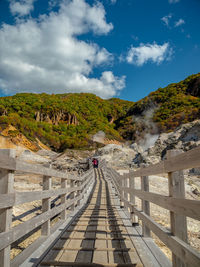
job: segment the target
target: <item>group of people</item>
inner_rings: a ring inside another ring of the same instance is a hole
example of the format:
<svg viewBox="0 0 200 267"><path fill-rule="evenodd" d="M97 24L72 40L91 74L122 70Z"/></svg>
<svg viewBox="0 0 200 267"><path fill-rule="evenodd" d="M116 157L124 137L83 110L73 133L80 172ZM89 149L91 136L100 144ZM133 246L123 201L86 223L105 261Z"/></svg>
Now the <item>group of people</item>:
<svg viewBox="0 0 200 267"><path fill-rule="evenodd" d="M98 159L94 158L93 157L92 164L93 162L93 167L96 168L98 168Z"/></svg>

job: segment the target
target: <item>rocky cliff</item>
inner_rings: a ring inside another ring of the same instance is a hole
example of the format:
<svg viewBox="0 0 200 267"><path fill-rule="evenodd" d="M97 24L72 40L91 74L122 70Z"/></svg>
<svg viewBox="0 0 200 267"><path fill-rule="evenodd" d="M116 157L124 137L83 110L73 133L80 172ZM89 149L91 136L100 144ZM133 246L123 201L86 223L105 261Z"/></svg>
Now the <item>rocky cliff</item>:
<svg viewBox="0 0 200 267"><path fill-rule="evenodd" d="M56 125L58 125L60 121L67 123L67 125L78 125L79 123L77 118L75 114L71 114L67 112L65 112L61 110L61 111L53 113L47 114L49 113L44 113L40 111L35 112L35 120L38 122L42 121L45 122L50 123Z"/></svg>

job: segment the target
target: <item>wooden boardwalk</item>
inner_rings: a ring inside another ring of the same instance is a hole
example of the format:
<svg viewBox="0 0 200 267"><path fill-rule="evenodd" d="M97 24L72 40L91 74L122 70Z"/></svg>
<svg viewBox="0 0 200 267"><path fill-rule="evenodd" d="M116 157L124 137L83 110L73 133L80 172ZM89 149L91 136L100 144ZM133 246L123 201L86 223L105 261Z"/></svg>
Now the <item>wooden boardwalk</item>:
<svg viewBox="0 0 200 267"><path fill-rule="evenodd" d="M94 190L88 204L75 221L70 225L39 265L44 266L128 266L143 266L125 226L118 212L118 208L110 204L115 196L109 192L108 182L104 179L102 170L96 169L95 172L96 178L96 182Z"/></svg>
<svg viewBox="0 0 200 267"><path fill-rule="evenodd" d="M44 166L23 162L15 156L15 150L0 150L0 267L67 266L97 266L119 266L172 267L200 266L200 253L190 245L188 237L187 217L200 221L200 201L185 198L184 177L183 170L200 167L200 146L184 153L174 150L167 152L167 159L153 165L133 171L129 170L127 174L121 175L111 167L107 166L105 161L100 162L100 169L90 169L80 176L74 176L53 169L49 166ZM36 191L15 191L14 184L14 176L15 172L29 173L39 175L42 180L42 190ZM27 221L26 220L15 226L12 225L13 207L34 201L41 201L41 212ZM152 192L150 187L149 176L163 174L168 173L168 192L164 195ZM151 203L159 206L169 211L170 227L166 228L155 220ZM27 240L39 229L40 235L27 247L11 260L12 247L18 246L22 241ZM168 259L152 239L152 231L172 252L172 262ZM135 187L135 181L138 177L140 181L140 189ZM51 205L55 199L59 199L58 205ZM136 206L136 198L140 199L140 205ZM55 189L52 185L52 181L58 183ZM137 224L140 219L141 225Z"/></svg>

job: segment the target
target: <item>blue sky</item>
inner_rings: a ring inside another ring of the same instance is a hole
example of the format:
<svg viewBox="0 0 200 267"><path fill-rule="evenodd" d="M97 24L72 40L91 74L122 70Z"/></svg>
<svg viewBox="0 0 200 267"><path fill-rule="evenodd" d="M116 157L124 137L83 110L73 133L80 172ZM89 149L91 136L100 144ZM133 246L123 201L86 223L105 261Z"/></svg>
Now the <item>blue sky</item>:
<svg viewBox="0 0 200 267"><path fill-rule="evenodd" d="M104 0L100 1L84 0L0 0L0 96L11 95L20 92L46 93L89 92L94 93L104 98L117 97L132 101L137 101L160 87L164 87L170 83L177 82L192 74L200 72L200 0Z"/></svg>

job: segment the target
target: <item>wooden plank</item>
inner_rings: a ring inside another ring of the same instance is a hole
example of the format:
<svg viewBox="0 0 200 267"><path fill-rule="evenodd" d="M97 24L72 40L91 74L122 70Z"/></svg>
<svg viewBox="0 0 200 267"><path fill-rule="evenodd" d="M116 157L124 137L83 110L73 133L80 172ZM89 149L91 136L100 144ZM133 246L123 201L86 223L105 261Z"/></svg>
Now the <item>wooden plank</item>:
<svg viewBox="0 0 200 267"><path fill-rule="evenodd" d="M130 196L130 202L133 203L134 206L136 202L135 201L135 196L133 192L133 191L135 188L135 180L132 176L131 178L131 174L129 174L129 187L130 191L128 192ZM130 208L130 212L132 223L138 223L138 218L134 213L134 211L132 207Z"/></svg>
<svg viewBox="0 0 200 267"><path fill-rule="evenodd" d="M106 237L84 237L84 240L125 240L128 238L124 237L110 237L112 238ZM78 237L61 237L61 239L70 239L79 240L81 239L82 241L82 238Z"/></svg>
<svg viewBox="0 0 200 267"><path fill-rule="evenodd" d="M64 209L70 206L82 196L80 196L68 202L66 203L68 204L63 204L37 216L28 221L25 222L19 225L18 225L6 232L0 233L0 241L1 239L0 246L0 250L6 247L19 239L41 225L46 221L58 214L62 212L63 210Z"/></svg>
<svg viewBox="0 0 200 267"><path fill-rule="evenodd" d="M164 267L168 267L171 266L171 262L164 253L162 253L160 249L155 243L152 239L153 238L143 238L144 241L152 252L155 257L160 264L160 266Z"/></svg>
<svg viewBox="0 0 200 267"><path fill-rule="evenodd" d="M185 197L185 193L184 178L183 171L175 171L177 172L172 172L168 173L169 196L176 197L184 199ZM177 214L171 211L170 212L170 219L171 231L174 236L176 236L185 242L187 242L187 224L186 217L183 215ZM185 265L180 258L178 258L173 252L172 254L172 258L173 266L176 267L184 267ZM168 151L167 152L167 159L168 159L181 153L181 151L175 150L170 150Z"/></svg>
<svg viewBox="0 0 200 267"><path fill-rule="evenodd" d="M54 196L58 196L60 195L69 193L81 189L81 187L75 187L73 188L48 190L43 191L25 192L18 192L6 194L0 194L0 208L5 208L13 206L18 205L25 203L52 197Z"/></svg>
<svg viewBox="0 0 200 267"><path fill-rule="evenodd" d="M65 205L67 201L66 199L67 195L66 193L65 193L61 195L61 204L64 204ZM61 179L61 188L66 189L67 189L67 181L65 179ZM66 209L65 209L61 212L61 216L60 214L62 220L65 220L66 218Z"/></svg>
<svg viewBox="0 0 200 267"><path fill-rule="evenodd" d="M149 190L149 181L148 176L142 176L141 179L141 188L144 192L148 192ZM143 200L142 201L142 209L145 214L150 215L150 206L149 201ZM142 221L142 225L143 235L145 237L149 237L151 236L150 229L145 225L144 221Z"/></svg>
<svg viewBox="0 0 200 267"><path fill-rule="evenodd" d="M172 157L164 162L165 170L165 172L170 172L177 171L185 169L200 167L200 146L186 152Z"/></svg>
<svg viewBox="0 0 200 267"><path fill-rule="evenodd" d="M45 224L42 224L41 229L41 235L48 236L50 233L50 219L48 219L48 220L43 223ZM42 200L42 212L44 213L50 211L51 207L50 206L51 202L50 198L46 198ZM51 189L52 179L52 178L48 176L44 176L43 179L43 190L46 191L44 190L49 190Z"/></svg>
<svg viewBox="0 0 200 267"><path fill-rule="evenodd" d="M11 267L21 266L19 265L24 262L38 247L40 247L47 238L46 236L42 236L40 237L34 242L26 248L18 255L11 261Z"/></svg>
<svg viewBox="0 0 200 267"><path fill-rule="evenodd" d="M107 247L103 248L97 247L92 248L84 247L59 247L55 246L54 248L53 246L53 250L62 250L77 251L81 250L84 251L109 251L122 252L135 251L135 249L133 248L105 248ZM104 240L98 240L101 241L106 241Z"/></svg>
<svg viewBox="0 0 200 267"><path fill-rule="evenodd" d="M90 176L91 172L91 170L88 171L84 176L80 178L78 177L74 177L68 174L67 176L66 173L52 169L45 167L42 166L38 164L33 164L35 165L25 162L24 162L18 159L10 158L4 152L4 156L2 153L0 156L0 168L3 169L11 170L16 171L31 173L41 175L50 176L58 178L63 178L63 179L80 181L87 176Z"/></svg>
<svg viewBox="0 0 200 267"><path fill-rule="evenodd" d="M183 262L190 264L190 266L195 267L199 267L200 265L200 254L196 251L189 245L177 237L176 236L172 236L171 232L166 229L157 223L150 217L144 213L134 208L134 211L140 219L144 221L145 223L150 229L152 231L157 235L162 242L166 244L166 246L170 248L177 256L183 260Z"/></svg>
<svg viewBox="0 0 200 267"><path fill-rule="evenodd" d="M80 207L73 212L68 214L68 218L65 221L61 220L56 223L51 229L51 234L41 246L29 256L25 257L27 255L25 255L20 259L18 260L19 264L18 264L14 266L31 267L33 264L32 259L36 259L37 263L41 261L48 252L48 256L52 251L49 250L52 246L52 244L55 244L55 240L60 236L63 231L64 230L69 227L69 226L72 222L72 218L76 219L82 213L86 206L86 202L88 197L90 197L91 191L86 195L84 195L84 200L85 201L81 202L81 207ZM22 251L17 258L19 258L23 253ZM65 233L65 236L70 235L70 233ZM92 187L89 189L92 190ZM45 260L47 259L45 256ZM29 249L29 248L30 247L26 248ZM80 237L80 232L79 235ZM25 263L24 261L25 258Z"/></svg>
<svg viewBox="0 0 200 267"><path fill-rule="evenodd" d="M139 170L134 171L130 171L130 175L134 177L136 177L147 176L160 174L166 172L165 169L164 161L162 161L156 164L151 165L147 167L140 168Z"/></svg>
<svg viewBox="0 0 200 267"><path fill-rule="evenodd" d="M98 264L94 263L77 262L71 262L65 261L67 262L53 261L46 261L48 262L43 262L39 265L44 266L59 266L82 267L99 267L97 266L106 267L142 267L142 265L136 263L120 264L102 264L99 266Z"/></svg>
<svg viewBox="0 0 200 267"><path fill-rule="evenodd" d="M0 169L0 193L2 194L13 193L14 191L14 173L11 171L3 169ZM2 209L0 213L0 233L4 234L5 233L9 233L11 227L12 221L12 208L5 208L7 209ZM9 267L10 265L10 244L7 244L0 252L0 266L4 266ZM2 150L0 151L0 155L2 156L8 157L8 161L14 159L15 157L15 150L5 149L7 150Z"/></svg>
<svg viewBox="0 0 200 267"><path fill-rule="evenodd" d="M137 197L141 199L146 200L158 205L164 208L183 215L193 218L197 220L200 220L200 211L199 207L200 205L200 201L198 200L194 200L178 198L160 195L156 193L149 192L145 192L141 190L127 188L123 190L125 190L128 192L132 193Z"/></svg>
<svg viewBox="0 0 200 267"><path fill-rule="evenodd" d="M123 220L125 225L126 223L129 227L127 227L127 232L134 245L134 246L136 249L140 260L143 264L144 266L153 267L160 267L160 265L152 253L146 245L140 234L136 231L135 227L131 227L132 226L131 222L127 220ZM125 213L122 209L121 211L120 209L119 214L122 218L125 217Z"/></svg>
<svg viewBox="0 0 200 267"><path fill-rule="evenodd" d="M7 208L11 207L15 205L15 193L9 193L7 194L0 194L0 209Z"/></svg>
<svg viewBox="0 0 200 267"><path fill-rule="evenodd" d="M186 152L176 156L174 156L170 159L165 160L160 162L161 163L154 164L144 168L134 171L130 171L130 174L135 177L155 175L170 172L187 169L200 167L200 146L198 146L198 147Z"/></svg>

